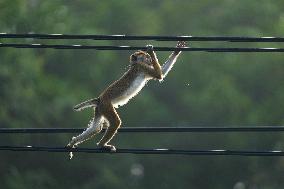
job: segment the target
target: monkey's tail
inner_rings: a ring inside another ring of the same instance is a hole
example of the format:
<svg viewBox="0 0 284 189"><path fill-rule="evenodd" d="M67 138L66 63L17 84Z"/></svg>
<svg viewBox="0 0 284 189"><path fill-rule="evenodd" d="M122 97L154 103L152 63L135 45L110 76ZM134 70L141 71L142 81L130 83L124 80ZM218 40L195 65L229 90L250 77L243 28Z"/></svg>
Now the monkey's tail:
<svg viewBox="0 0 284 189"><path fill-rule="evenodd" d="M95 99L91 99L83 102L74 106L74 110L76 111L80 111L84 109L92 107L96 107L98 105L99 101L99 99L97 98L93 98Z"/></svg>

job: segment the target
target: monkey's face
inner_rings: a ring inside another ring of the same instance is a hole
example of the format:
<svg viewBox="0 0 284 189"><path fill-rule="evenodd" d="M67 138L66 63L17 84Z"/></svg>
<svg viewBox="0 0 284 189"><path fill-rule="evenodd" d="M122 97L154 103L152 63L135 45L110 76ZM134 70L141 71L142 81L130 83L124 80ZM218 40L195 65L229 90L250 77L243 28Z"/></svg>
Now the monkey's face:
<svg viewBox="0 0 284 189"><path fill-rule="evenodd" d="M138 63L145 63L151 65L152 60L150 55L147 53L143 51L138 51L134 53L130 56L130 63L134 64L136 63L140 64Z"/></svg>

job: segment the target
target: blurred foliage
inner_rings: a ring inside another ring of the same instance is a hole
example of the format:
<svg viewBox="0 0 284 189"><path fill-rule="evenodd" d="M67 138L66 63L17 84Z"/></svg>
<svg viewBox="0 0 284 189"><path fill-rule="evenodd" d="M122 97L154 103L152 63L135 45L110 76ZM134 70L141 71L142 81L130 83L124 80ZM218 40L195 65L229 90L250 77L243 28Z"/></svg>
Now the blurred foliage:
<svg viewBox="0 0 284 189"><path fill-rule="evenodd" d="M123 121L123 126L175 126L182 125L191 126L284 125L284 73L283 54L271 53L193 53L185 52L180 57L175 67L163 83L150 82L140 94L126 106L118 110ZM284 36L284 2L275 0L219 0L215 1L207 0L198 1L170 0L161 1L115 0L102 1L94 0L64 0L54 1L32 0L0 0L0 32L15 33L106 34L159 35L228 36ZM68 161L68 154L0 152L0 180L2 189L47 188L102 188L173 188L264 189L279 189L283 187L284 158L210 157L199 157L124 155L76 154L72 161ZM129 52L115 51L31 49L7 49L1 48L0 53L0 126L14 128L37 127L84 127L92 115L91 109L77 114L72 111L72 106L81 101L98 95L106 86L119 77L127 69ZM112 141L120 148L140 148L219 149L238 149L281 150L284 146L284 136L276 133L216 134L145 134L120 134ZM45 145L65 146L72 135L37 135L1 135L1 145ZM1 39L2 42L49 43L68 44L73 43L115 45L146 45L145 41L73 41L61 40L45 41L34 39ZM217 46L228 47L252 46L260 47L281 47L281 44L263 43L264 44L192 42L188 45L194 47ZM154 45L175 46L175 42L164 42L148 41ZM161 63L166 60L168 53L157 52ZM83 145L93 147L99 136Z"/></svg>

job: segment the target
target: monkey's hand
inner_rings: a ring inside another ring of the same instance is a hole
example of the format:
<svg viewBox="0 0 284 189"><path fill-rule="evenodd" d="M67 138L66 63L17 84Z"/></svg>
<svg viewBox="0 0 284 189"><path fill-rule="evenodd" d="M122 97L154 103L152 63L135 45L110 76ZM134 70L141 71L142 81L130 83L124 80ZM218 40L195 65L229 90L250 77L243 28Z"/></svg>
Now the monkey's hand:
<svg viewBox="0 0 284 189"><path fill-rule="evenodd" d="M147 45L146 44L147 52L147 53L152 54L153 52L153 45L149 45L151 44Z"/></svg>
<svg viewBox="0 0 284 189"><path fill-rule="evenodd" d="M185 41L178 41L177 45L175 46L178 48L188 47L187 46ZM175 53L176 54L177 54L181 51L177 50L173 52Z"/></svg>
<svg viewBox="0 0 284 189"><path fill-rule="evenodd" d="M186 47L186 42L184 41L178 41L177 45L175 46L178 47Z"/></svg>

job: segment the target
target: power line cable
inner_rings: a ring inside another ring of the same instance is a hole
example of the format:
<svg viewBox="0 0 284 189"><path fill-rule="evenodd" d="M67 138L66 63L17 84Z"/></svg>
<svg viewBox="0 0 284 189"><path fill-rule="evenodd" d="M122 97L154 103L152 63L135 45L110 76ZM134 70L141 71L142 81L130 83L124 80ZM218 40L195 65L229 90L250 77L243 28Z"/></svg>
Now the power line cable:
<svg viewBox="0 0 284 189"><path fill-rule="evenodd" d="M284 156L284 151L280 151L276 150L272 151L255 151L233 150L187 150L165 149L117 149L116 152L110 152L107 150L102 149L98 148L74 148L56 147L34 146L0 146L0 151L19 151L48 152L68 152L91 153L100 153L123 154L148 154L171 155L185 155L194 156L198 155L207 156L217 156L215 155L222 156Z"/></svg>
<svg viewBox="0 0 284 189"><path fill-rule="evenodd" d="M284 38L282 37L245 37L233 36L229 37L221 36L211 36L207 37L191 36L149 36L127 35L87 35L65 34L14 34L0 33L0 38L17 38L15 39L24 38L47 39L80 39L103 40L146 40L169 41L217 41L240 42L284 42Z"/></svg>
<svg viewBox="0 0 284 189"><path fill-rule="evenodd" d="M38 49L42 48L63 49L83 49L104 50L147 50L147 47L131 46L108 46L86 45L81 45L77 44L73 45L67 45L45 44L33 44L11 43L0 43L0 48L27 48ZM156 51L181 51L202 52L284 52L284 48L199 48L185 47L181 48L173 47L154 47L155 52Z"/></svg>
<svg viewBox="0 0 284 189"><path fill-rule="evenodd" d="M284 126L244 126L242 127L123 127L118 129L118 132L283 132L284 130ZM37 133L79 133L85 130L85 128L0 128L0 134L17 133L26 133L30 134ZM101 131L103 132L106 130L104 129Z"/></svg>

